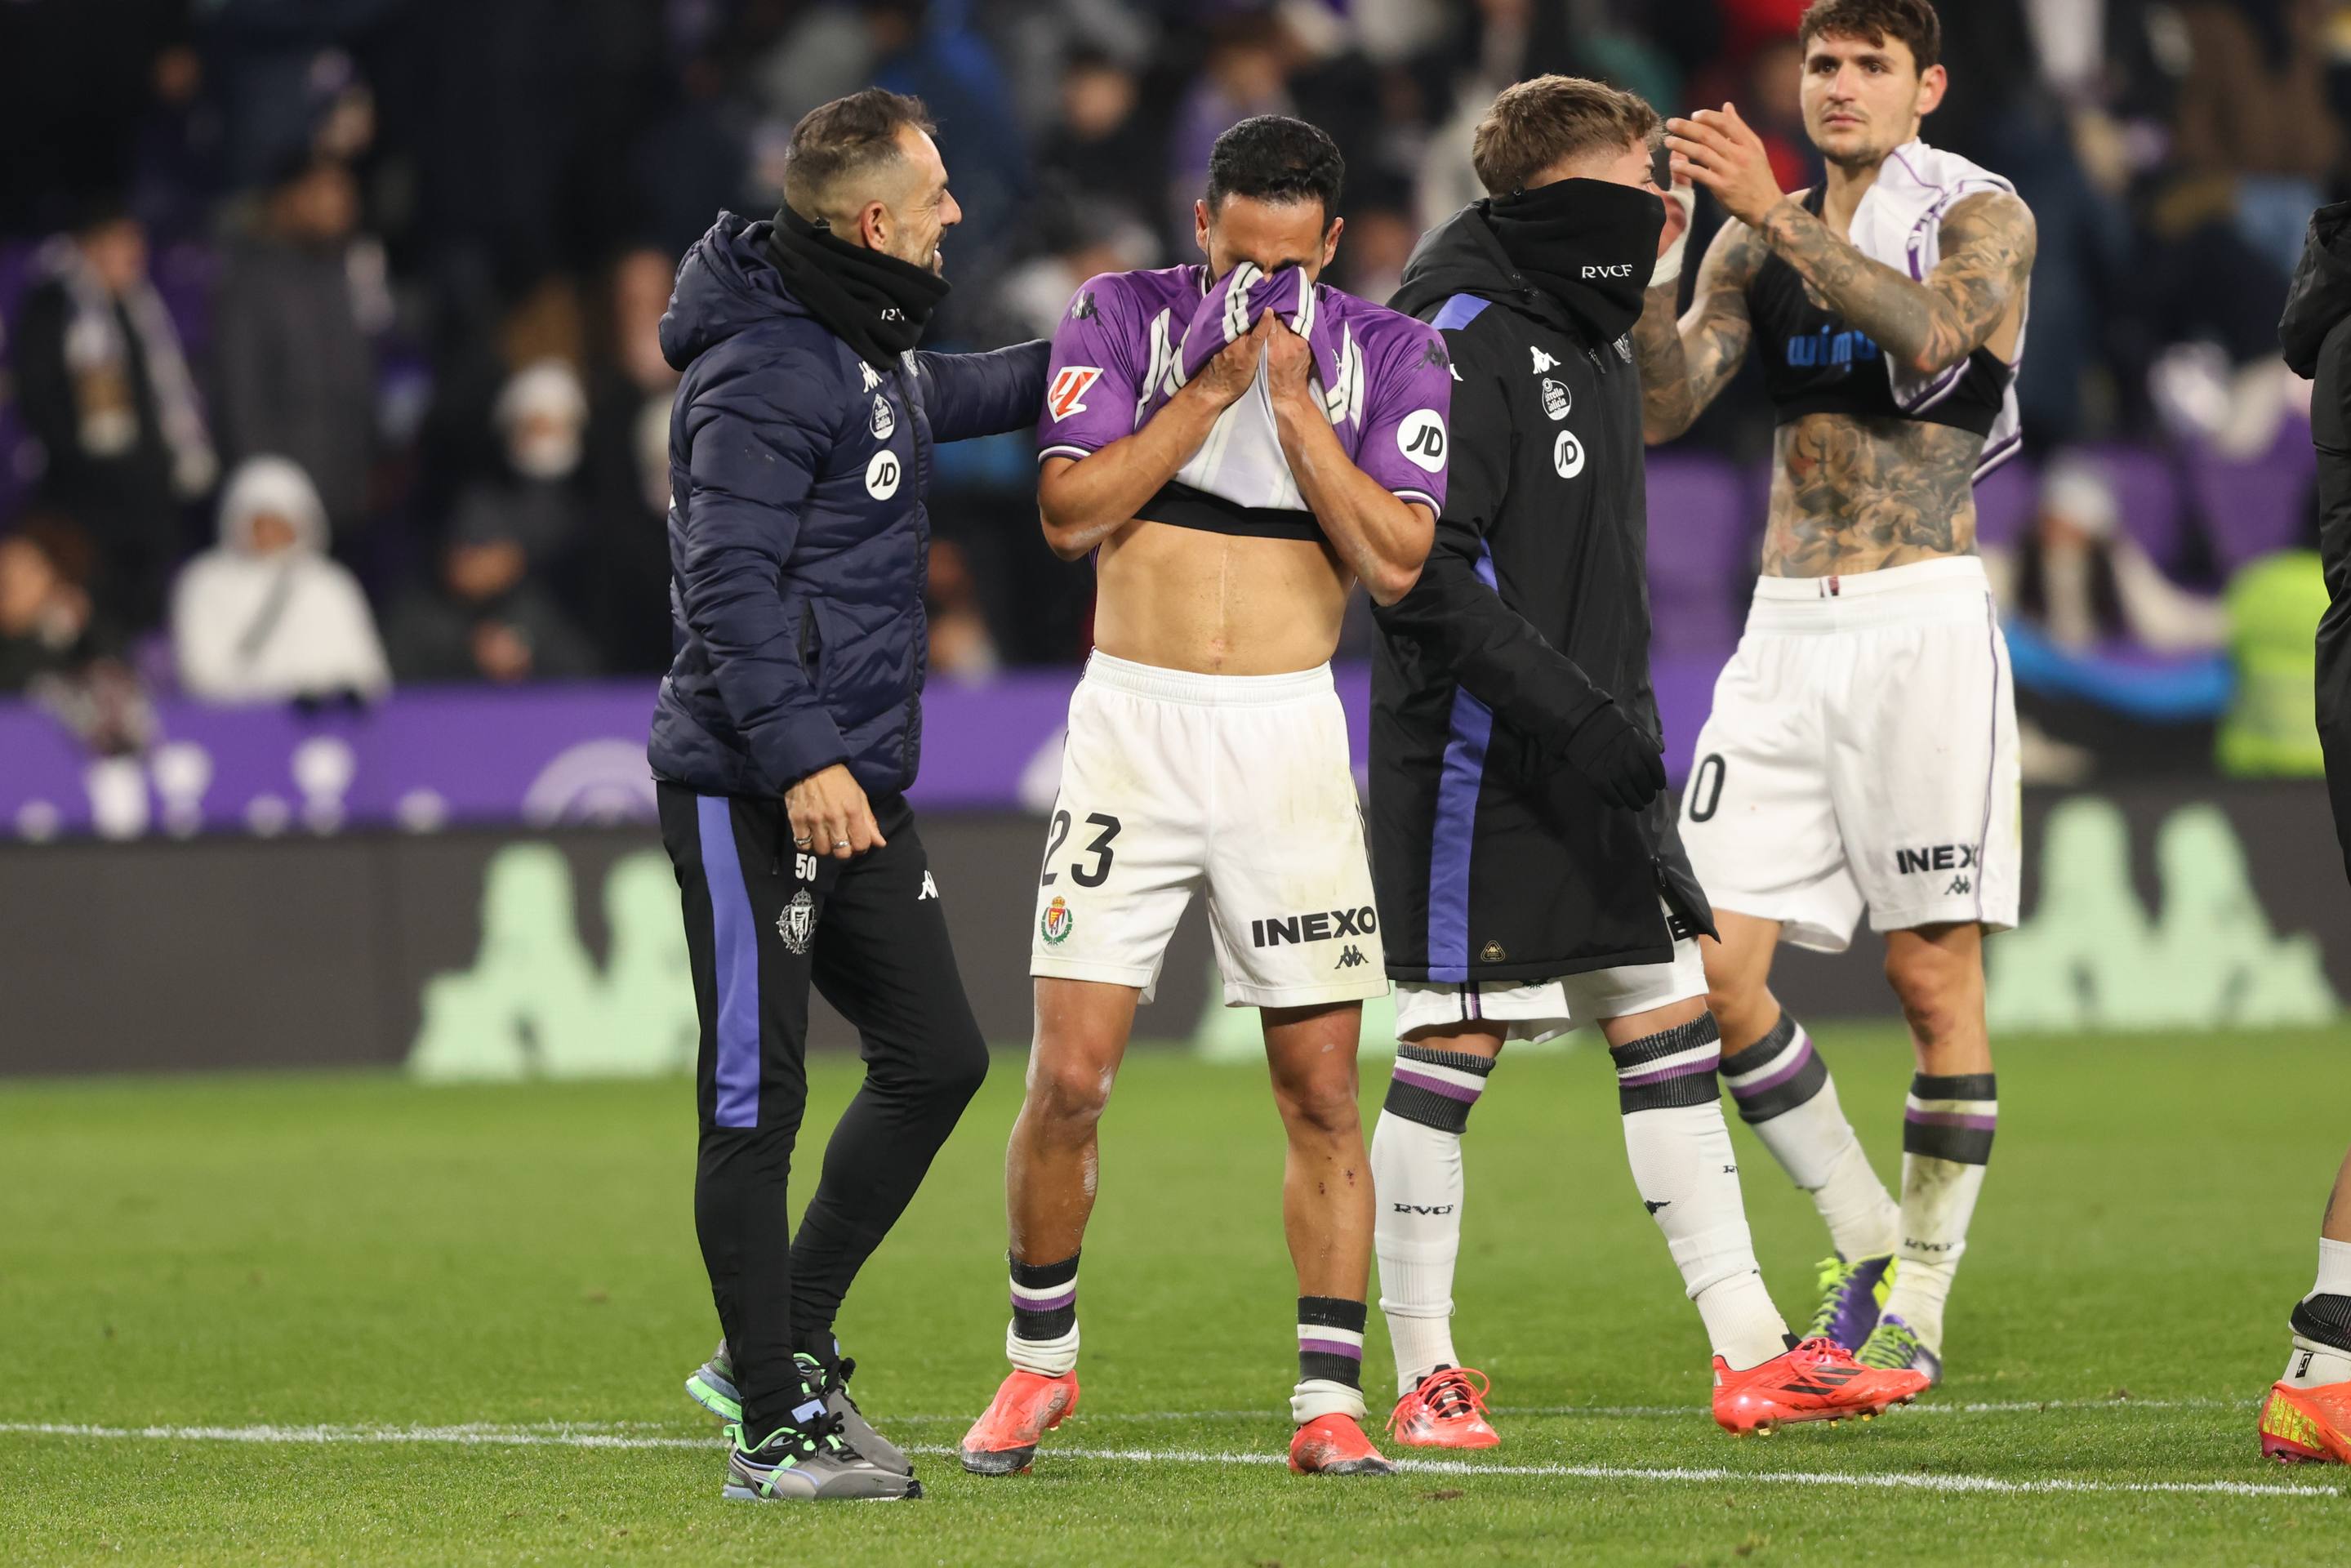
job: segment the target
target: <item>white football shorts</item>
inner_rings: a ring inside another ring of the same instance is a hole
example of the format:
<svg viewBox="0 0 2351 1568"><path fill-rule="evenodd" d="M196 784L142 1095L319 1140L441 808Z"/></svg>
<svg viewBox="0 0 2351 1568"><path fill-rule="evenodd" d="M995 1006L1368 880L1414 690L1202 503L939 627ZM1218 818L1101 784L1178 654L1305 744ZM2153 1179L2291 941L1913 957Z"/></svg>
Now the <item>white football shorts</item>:
<svg viewBox="0 0 2351 1568"><path fill-rule="evenodd" d="M1144 665L1094 653L1071 700L1062 773L1037 893L1030 974L1136 987L1151 1000L1167 942L1194 891L1204 889L1228 1006L1297 1007L1361 999L1385 992L1384 965L1344 717L1328 667L1274 676L1211 676Z"/></svg>
<svg viewBox="0 0 2351 1568"><path fill-rule="evenodd" d="M1607 1019L1628 1017L1708 994L1698 941L1690 936L1676 940L1669 961L1594 970L1541 982L1452 984L1400 981L1395 985L1396 1036L1407 1041L1418 1031L1485 1021L1501 1024L1504 1041L1543 1041Z"/></svg>
<svg viewBox="0 0 2351 1568"><path fill-rule="evenodd" d="M1782 922L1783 941L1828 953L1847 948L1865 906L1877 933L1968 921L2002 931L2017 923L2022 855L2017 724L2008 654L1981 561L1970 557L1938 559L1853 576L1760 580L1742 639L1719 680L1681 804L1680 836L1714 908Z"/></svg>

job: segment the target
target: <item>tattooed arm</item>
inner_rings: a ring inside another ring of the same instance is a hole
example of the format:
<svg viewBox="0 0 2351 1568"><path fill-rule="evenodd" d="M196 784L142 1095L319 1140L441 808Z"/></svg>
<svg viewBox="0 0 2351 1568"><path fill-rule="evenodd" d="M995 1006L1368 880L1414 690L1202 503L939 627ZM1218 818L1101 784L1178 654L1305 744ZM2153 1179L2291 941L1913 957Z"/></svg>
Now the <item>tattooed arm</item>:
<svg viewBox="0 0 2351 1568"><path fill-rule="evenodd" d="M1767 246L1792 265L1828 306L1873 338L1884 351L1914 374L1933 374L1959 362L1988 341L2027 283L2038 243L2032 213L2020 199L2001 191L1986 192L1961 199L1943 217L1939 232L1941 260L1923 283L1868 257L1804 209L1800 198L1782 194L1763 142L1729 105L1667 122L1675 175L1713 191L1729 213L1752 227Z"/></svg>
<svg viewBox="0 0 2351 1568"><path fill-rule="evenodd" d="M1642 382L1645 441L1655 445L1682 434L1735 373L1752 336L1745 293L1766 250L1747 225L1732 220L1716 235L1700 267L1691 308L1677 322L1674 316L1678 284L1668 283L1648 290L1644 310L1633 334Z"/></svg>
<svg viewBox="0 0 2351 1568"><path fill-rule="evenodd" d="M1794 198L1783 198L1763 216L1761 235L1838 313L1875 340L1884 350L1915 373L1931 374L1959 363L1988 341L2028 282L2038 240L2032 213L2018 197L1993 190L1965 197L1950 208L1940 224L1941 260L1922 284L1871 258L1832 232Z"/></svg>

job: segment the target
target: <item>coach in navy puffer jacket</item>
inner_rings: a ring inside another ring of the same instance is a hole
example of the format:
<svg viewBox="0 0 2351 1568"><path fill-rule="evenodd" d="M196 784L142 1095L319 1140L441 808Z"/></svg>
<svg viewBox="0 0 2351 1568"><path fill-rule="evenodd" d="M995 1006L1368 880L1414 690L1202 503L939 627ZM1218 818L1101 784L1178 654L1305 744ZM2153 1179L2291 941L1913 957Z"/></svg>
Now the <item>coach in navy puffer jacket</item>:
<svg viewBox="0 0 2351 1568"><path fill-rule="evenodd" d="M925 497L934 444L1030 427L1040 402L1048 347L1042 340L979 355L907 351L881 368L825 326L787 287L769 242L773 225L726 214L684 258L659 334L665 357L683 375L670 426L672 610L678 654L662 686L649 751L655 776L705 794L776 798L799 779L843 762L869 796L904 791L917 774L926 651L924 592L930 533Z"/></svg>

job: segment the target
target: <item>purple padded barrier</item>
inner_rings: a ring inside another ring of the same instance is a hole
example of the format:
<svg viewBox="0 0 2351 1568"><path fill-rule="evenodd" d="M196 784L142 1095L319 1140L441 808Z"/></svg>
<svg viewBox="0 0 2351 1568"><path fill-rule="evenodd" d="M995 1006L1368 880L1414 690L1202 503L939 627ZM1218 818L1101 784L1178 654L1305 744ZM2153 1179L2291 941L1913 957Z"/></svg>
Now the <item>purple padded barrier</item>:
<svg viewBox="0 0 2351 1568"><path fill-rule="evenodd" d="M2316 468L2308 423L2291 417L2283 422L2271 450L2247 461L2230 461L2202 447L2190 447L2185 455L2189 479L2219 570L2225 577L2257 558L2294 546L2301 534Z"/></svg>
<svg viewBox="0 0 2351 1568"><path fill-rule="evenodd" d="M2022 456L2011 459L1975 485L1976 536L1980 547L2011 549L2031 528L2037 498L2039 473L2029 461Z"/></svg>
<svg viewBox="0 0 2351 1568"><path fill-rule="evenodd" d="M1663 656L1726 654L1737 643L1748 583L1755 568L1749 486L1730 463L1707 457L1677 456L1653 459L1647 476L1649 575L1655 652Z"/></svg>
<svg viewBox="0 0 2351 1568"><path fill-rule="evenodd" d="M2188 539L2183 481L2164 452L2147 448L2110 444L2081 448L2077 455L2104 466L2116 493L2121 530L2139 544L2158 565L2177 575L2185 562Z"/></svg>

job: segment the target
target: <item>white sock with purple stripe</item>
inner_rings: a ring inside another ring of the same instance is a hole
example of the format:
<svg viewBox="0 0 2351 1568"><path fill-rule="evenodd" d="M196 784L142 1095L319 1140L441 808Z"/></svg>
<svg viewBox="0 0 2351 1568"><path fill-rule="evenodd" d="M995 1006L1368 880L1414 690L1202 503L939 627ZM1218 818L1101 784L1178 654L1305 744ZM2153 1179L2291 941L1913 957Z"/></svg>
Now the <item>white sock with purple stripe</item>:
<svg viewBox="0 0 2351 1568"><path fill-rule="evenodd" d="M1848 1260L1892 1254L1899 1242L1900 1209L1871 1165L1842 1108L1832 1076L1806 1030L1784 1011L1772 1029L1755 1043L1723 1058L1719 1072L1742 1117L1798 1186L1811 1197L1839 1255Z"/></svg>
<svg viewBox="0 0 2351 1568"><path fill-rule="evenodd" d="M1900 1318L1933 1353L1942 1354L1944 1310L1983 1182L1997 1124L1996 1075L1915 1075L1906 1104L1900 1243L1897 1270L1882 1316Z"/></svg>
<svg viewBox="0 0 2351 1568"><path fill-rule="evenodd" d="M1376 1202L1375 1243L1382 1291L1380 1306L1386 1318L1401 1395L1439 1365L1459 1364L1450 1335L1451 1293L1459 1246L1465 1183L1461 1142L1468 1117L1494 1067L1494 1058L1400 1045L1389 1091L1371 1144L1370 1155Z"/></svg>
<svg viewBox="0 0 2351 1568"><path fill-rule="evenodd" d="M1026 1264L1014 1258L1009 1263L1012 1316L1007 1337L1007 1354L1016 1369L1047 1376L1060 1376L1073 1370L1081 1340L1074 1309L1079 1254L1049 1265Z"/></svg>
<svg viewBox="0 0 2351 1568"><path fill-rule="evenodd" d="M1298 1299L1297 1338L1300 1375L1290 1402L1294 1423L1302 1426L1328 1414L1345 1414L1361 1422L1366 1411L1361 1387L1361 1366L1367 1311L1364 1302L1340 1298L1304 1296Z"/></svg>
<svg viewBox="0 0 2351 1568"><path fill-rule="evenodd" d="M1609 1051L1616 1068L1628 1162L1640 1197L1664 1235L1689 1297L1699 1312L1714 1352L1733 1370L1745 1370L1784 1353L1787 1327L1765 1289L1756 1262L1716 1076L1719 1054L1719 1036L1710 1014Z"/></svg>

